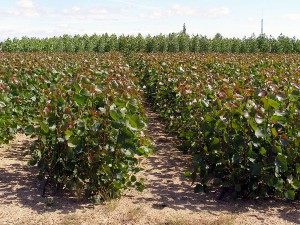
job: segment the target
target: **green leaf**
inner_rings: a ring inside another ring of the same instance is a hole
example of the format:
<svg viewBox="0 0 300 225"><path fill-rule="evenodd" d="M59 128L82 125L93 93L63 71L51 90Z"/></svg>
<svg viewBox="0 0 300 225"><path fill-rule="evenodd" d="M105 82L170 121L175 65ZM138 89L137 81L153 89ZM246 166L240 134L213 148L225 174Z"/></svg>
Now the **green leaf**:
<svg viewBox="0 0 300 225"><path fill-rule="evenodd" d="M120 98L114 98L114 100L113 101L116 106L121 107L125 107L127 102Z"/></svg>
<svg viewBox="0 0 300 225"><path fill-rule="evenodd" d="M84 90L83 88L80 92L80 95L87 97L90 97L91 95L91 94L88 90L84 88Z"/></svg>
<svg viewBox="0 0 300 225"><path fill-rule="evenodd" d="M280 105L281 104L272 99L268 99L268 101L269 105L275 109L278 109Z"/></svg>
<svg viewBox="0 0 300 225"><path fill-rule="evenodd" d="M70 148L74 148L77 147L77 146L79 142L79 140L75 137L70 137L68 141L68 145Z"/></svg>
<svg viewBox="0 0 300 225"><path fill-rule="evenodd" d="M25 136L26 135L32 135L35 131L35 130L34 126L30 125L28 126L24 129Z"/></svg>
<svg viewBox="0 0 300 225"><path fill-rule="evenodd" d="M287 190L285 193L285 197L290 200L294 200L295 198L295 191L293 190Z"/></svg>
<svg viewBox="0 0 300 225"><path fill-rule="evenodd" d="M294 188L292 189L298 190L300 187L300 181L296 180L293 180L291 184L291 186Z"/></svg>
<svg viewBox="0 0 300 225"><path fill-rule="evenodd" d="M39 160L37 158L33 158L28 161L28 165L33 166L37 164L37 160Z"/></svg>
<svg viewBox="0 0 300 225"><path fill-rule="evenodd" d="M205 116L205 121L207 122L211 122L215 120L214 118L208 115Z"/></svg>
<svg viewBox="0 0 300 225"><path fill-rule="evenodd" d="M284 116L280 116L274 115L270 118L274 121L286 121L286 118Z"/></svg>
<svg viewBox="0 0 300 225"><path fill-rule="evenodd" d="M139 115L134 115L129 117L129 122L130 124L133 128L142 129L145 125L144 121L142 119Z"/></svg>
<svg viewBox="0 0 300 225"><path fill-rule="evenodd" d="M110 115L110 116L114 121L119 122L122 120L122 114L117 111L118 110L113 109L109 111Z"/></svg>
<svg viewBox="0 0 300 225"><path fill-rule="evenodd" d="M233 119L232 122L232 128L236 130L240 129L239 128L238 124L236 119Z"/></svg>
<svg viewBox="0 0 300 225"><path fill-rule="evenodd" d="M299 176L300 174L300 163L296 163L296 171Z"/></svg>
<svg viewBox="0 0 300 225"><path fill-rule="evenodd" d="M45 133L49 133L49 130L48 125L43 122L40 122L40 126L43 132L44 131Z"/></svg>
<svg viewBox="0 0 300 225"><path fill-rule="evenodd" d="M267 150L263 147L261 147L259 152L262 156L266 156Z"/></svg>
<svg viewBox="0 0 300 225"><path fill-rule="evenodd" d="M219 138L214 137L213 142L212 140L211 146L218 145L220 142Z"/></svg>
<svg viewBox="0 0 300 225"><path fill-rule="evenodd" d="M254 163L250 165L250 172L251 176L252 176L256 177L261 175L262 165L259 163Z"/></svg>
<svg viewBox="0 0 300 225"><path fill-rule="evenodd" d="M260 129L255 130L255 134L257 138L264 138L268 135L267 134L263 129L259 128Z"/></svg>
<svg viewBox="0 0 300 225"><path fill-rule="evenodd" d="M65 139L68 140L69 140L70 137L74 134L73 131L69 130L66 130L65 133Z"/></svg>
<svg viewBox="0 0 300 225"><path fill-rule="evenodd" d="M275 187L276 190L281 192L283 189L283 182L285 182L281 179L279 179L276 184Z"/></svg>
<svg viewBox="0 0 300 225"><path fill-rule="evenodd" d="M136 182L137 178L133 175L131 177L131 182Z"/></svg>
<svg viewBox="0 0 300 225"><path fill-rule="evenodd" d="M185 171L184 176L188 178L192 177L191 176L191 173L189 171Z"/></svg>
<svg viewBox="0 0 300 225"><path fill-rule="evenodd" d="M255 132L258 128L254 119L251 118L249 121L249 123L251 127Z"/></svg>
<svg viewBox="0 0 300 225"><path fill-rule="evenodd" d="M119 144L122 144L128 140L132 139L133 137L133 133L129 130L131 129L124 128L122 129L121 130L118 136L117 140Z"/></svg>
<svg viewBox="0 0 300 225"><path fill-rule="evenodd" d="M288 169L287 160L285 156L283 155L277 155L276 159L275 160L275 167L276 171L281 172L286 172Z"/></svg>
<svg viewBox="0 0 300 225"><path fill-rule="evenodd" d="M81 86L76 82L74 82L73 85L74 89L75 87L76 92L80 92L81 88Z"/></svg>
<svg viewBox="0 0 300 225"><path fill-rule="evenodd" d="M86 99L86 97L84 95L76 94L74 96L74 101L79 105L81 105L85 103Z"/></svg>

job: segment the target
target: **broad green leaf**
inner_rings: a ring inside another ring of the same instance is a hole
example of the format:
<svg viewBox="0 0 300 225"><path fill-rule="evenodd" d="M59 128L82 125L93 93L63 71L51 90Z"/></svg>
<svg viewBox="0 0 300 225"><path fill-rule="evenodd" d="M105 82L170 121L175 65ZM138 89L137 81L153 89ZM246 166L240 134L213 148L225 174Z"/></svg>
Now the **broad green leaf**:
<svg viewBox="0 0 300 225"><path fill-rule="evenodd" d="M43 131L43 132L48 133L49 133L49 130L48 125L43 122L40 122L40 126Z"/></svg>
<svg viewBox="0 0 300 225"><path fill-rule="evenodd" d="M211 146L218 145L220 142L219 138L214 137L213 142L212 140Z"/></svg>
<svg viewBox="0 0 300 225"><path fill-rule="evenodd" d="M136 182L137 178L133 175L131 177L131 182Z"/></svg>
<svg viewBox="0 0 300 225"><path fill-rule="evenodd" d="M115 97L113 101L116 106L121 107L125 107L127 102L121 98L116 97L116 99Z"/></svg>
<svg viewBox="0 0 300 225"><path fill-rule="evenodd" d="M251 118L250 120L249 118L249 123L251 127L255 132L258 128L255 121L253 121L255 120Z"/></svg>
<svg viewBox="0 0 300 225"><path fill-rule="evenodd" d="M116 110L114 109L113 109L109 111L110 115L110 116L114 121L118 122L122 121L123 117L122 119L122 114Z"/></svg>
<svg viewBox="0 0 300 225"><path fill-rule="evenodd" d="M290 200L294 200L295 198L295 191L293 190L287 190L285 193L285 197Z"/></svg>
<svg viewBox="0 0 300 225"><path fill-rule="evenodd" d="M291 184L291 186L294 188L292 189L299 190L300 188L300 181L298 180L293 180Z"/></svg>
<svg viewBox="0 0 300 225"><path fill-rule="evenodd" d="M65 139L68 140L69 140L70 137L74 134L73 131L69 130L66 130L65 133Z"/></svg>
<svg viewBox="0 0 300 225"><path fill-rule="evenodd" d="M268 99L269 106L270 104L272 108L273 106L274 109L278 109L280 105L281 104L272 99Z"/></svg>
<svg viewBox="0 0 300 225"><path fill-rule="evenodd" d="M284 155L278 155L275 160L275 167L276 171L281 172L286 172L288 170L288 166L286 158Z"/></svg>
<svg viewBox="0 0 300 225"><path fill-rule="evenodd" d="M83 105L85 103L86 99L87 98L83 95L79 94L75 94L74 97L74 101L79 105Z"/></svg>
<svg viewBox="0 0 300 225"><path fill-rule="evenodd" d="M266 156L267 150L263 147L261 147L259 152L262 156Z"/></svg>
<svg viewBox="0 0 300 225"><path fill-rule="evenodd" d="M284 181L281 179L279 179L276 183L275 188L276 190L281 192L283 189L283 185Z"/></svg>
<svg viewBox="0 0 300 225"><path fill-rule="evenodd" d="M79 91L80 93L81 87L76 81L75 83L74 81L73 86L78 94Z"/></svg>
<svg viewBox="0 0 300 225"><path fill-rule="evenodd" d="M129 117L129 121L130 125L134 128L141 129L145 126L145 124L141 117L138 115L133 115Z"/></svg>
<svg viewBox="0 0 300 225"><path fill-rule="evenodd" d="M207 122L211 122L215 120L214 118L208 115L205 116L205 121Z"/></svg>
<svg viewBox="0 0 300 225"><path fill-rule="evenodd" d="M27 135L32 135L35 131L35 130L34 126L30 125L28 126L24 129L24 133Z"/></svg>
<svg viewBox="0 0 300 225"><path fill-rule="evenodd" d="M90 97L91 95L91 94L88 90L84 88L84 90L83 88L80 92L80 95L87 97Z"/></svg>

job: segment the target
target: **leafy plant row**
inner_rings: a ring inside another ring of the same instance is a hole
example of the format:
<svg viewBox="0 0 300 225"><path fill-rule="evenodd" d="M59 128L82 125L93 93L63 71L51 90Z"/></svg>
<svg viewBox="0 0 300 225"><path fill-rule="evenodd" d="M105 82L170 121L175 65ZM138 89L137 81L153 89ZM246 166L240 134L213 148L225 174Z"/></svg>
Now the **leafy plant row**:
<svg viewBox="0 0 300 225"><path fill-rule="evenodd" d="M72 53L77 52L96 52L100 53L117 51L122 52L196 52L249 53L261 52L276 53L300 53L300 40L281 35L276 38L271 36L261 35L257 37L254 35L242 39L234 38L225 38L218 32L212 39L202 35L189 35L182 32L180 33L172 33L165 35L162 34L154 36L144 36L140 34L136 35L122 35L118 36L114 34L108 35L109 34L97 35L95 34L90 36L86 35L64 35L59 37L43 38L31 38L27 37L8 39L0 43L0 50L7 52L68 52Z"/></svg>
<svg viewBox="0 0 300 225"><path fill-rule="evenodd" d="M106 199L119 196L121 191L129 187L143 188L142 182L136 178L135 174L139 171L137 155L146 155L150 151L148 139L144 133L145 123L145 116L137 83L131 73L130 69L119 54L108 54L104 55L86 54L69 55L65 54L1 54L1 91L0 105L2 109L0 123L1 138L5 141L9 139L18 131L22 131L35 138L29 152L32 157L29 163L38 166L40 178L45 180L44 194L47 189L74 191L78 196L84 194L97 198Z"/></svg>
<svg viewBox="0 0 300 225"><path fill-rule="evenodd" d="M135 62L136 71L144 87L146 97L152 102L153 106L166 121L170 130L176 131L183 140L183 150L190 152L194 155L193 170L186 173L196 183L195 192L206 191L213 187L220 187L233 192L235 196L249 197L253 198L261 196L283 197L291 200L300 199L300 111L299 55L278 55L198 54L184 54L160 54L138 55Z"/></svg>

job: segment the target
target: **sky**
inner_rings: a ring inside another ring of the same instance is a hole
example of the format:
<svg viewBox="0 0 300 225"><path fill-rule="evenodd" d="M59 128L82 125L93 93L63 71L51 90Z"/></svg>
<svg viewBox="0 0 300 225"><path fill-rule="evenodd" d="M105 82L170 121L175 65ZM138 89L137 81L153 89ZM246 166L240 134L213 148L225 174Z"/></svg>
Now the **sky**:
<svg viewBox="0 0 300 225"><path fill-rule="evenodd" d="M140 0L29 0L0 0L0 40L4 40L15 37L20 38L24 36L41 38L46 37L60 36L64 34L74 35L77 34L83 35L102 34L104 33L122 35L136 35L140 33L145 36L149 34L151 35L164 34L181 31L184 23L186 24L187 33L191 35L201 34L212 38L216 33L220 33L224 37L236 37L238 38L249 37L254 33L257 37L261 31L261 20L263 17L264 23L264 32L267 36L271 36L276 38L281 34L286 36L300 38L300 0L171 0L154 0L150 1Z"/></svg>

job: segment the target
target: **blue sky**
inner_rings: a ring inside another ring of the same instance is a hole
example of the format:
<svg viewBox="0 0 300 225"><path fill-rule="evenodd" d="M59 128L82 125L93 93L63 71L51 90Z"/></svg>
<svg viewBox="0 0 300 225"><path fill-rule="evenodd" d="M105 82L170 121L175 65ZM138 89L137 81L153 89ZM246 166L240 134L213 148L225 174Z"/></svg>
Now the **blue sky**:
<svg viewBox="0 0 300 225"><path fill-rule="evenodd" d="M300 0L294 0L183 0L154 0L150 1L138 0L64 0L0 0L0 41L9 38L26 36L31 37L46 37L57 36L65 34L75 35L76 34L93 34L114 33L118 35L123 34L136 34L140 33L144 35L150 34L153 35L161 33L166 34L172 32L179 32L182 28L184 22L186 24L188 34L201 34L212 38L216 33L220 33L225 37L237 37L242 38L245 36L249 37L253 32L256 36L260 34L260 21L263 14L264 22L264 31L266 35L276 37L282 33L287 36L300 38Z"/></svg>

